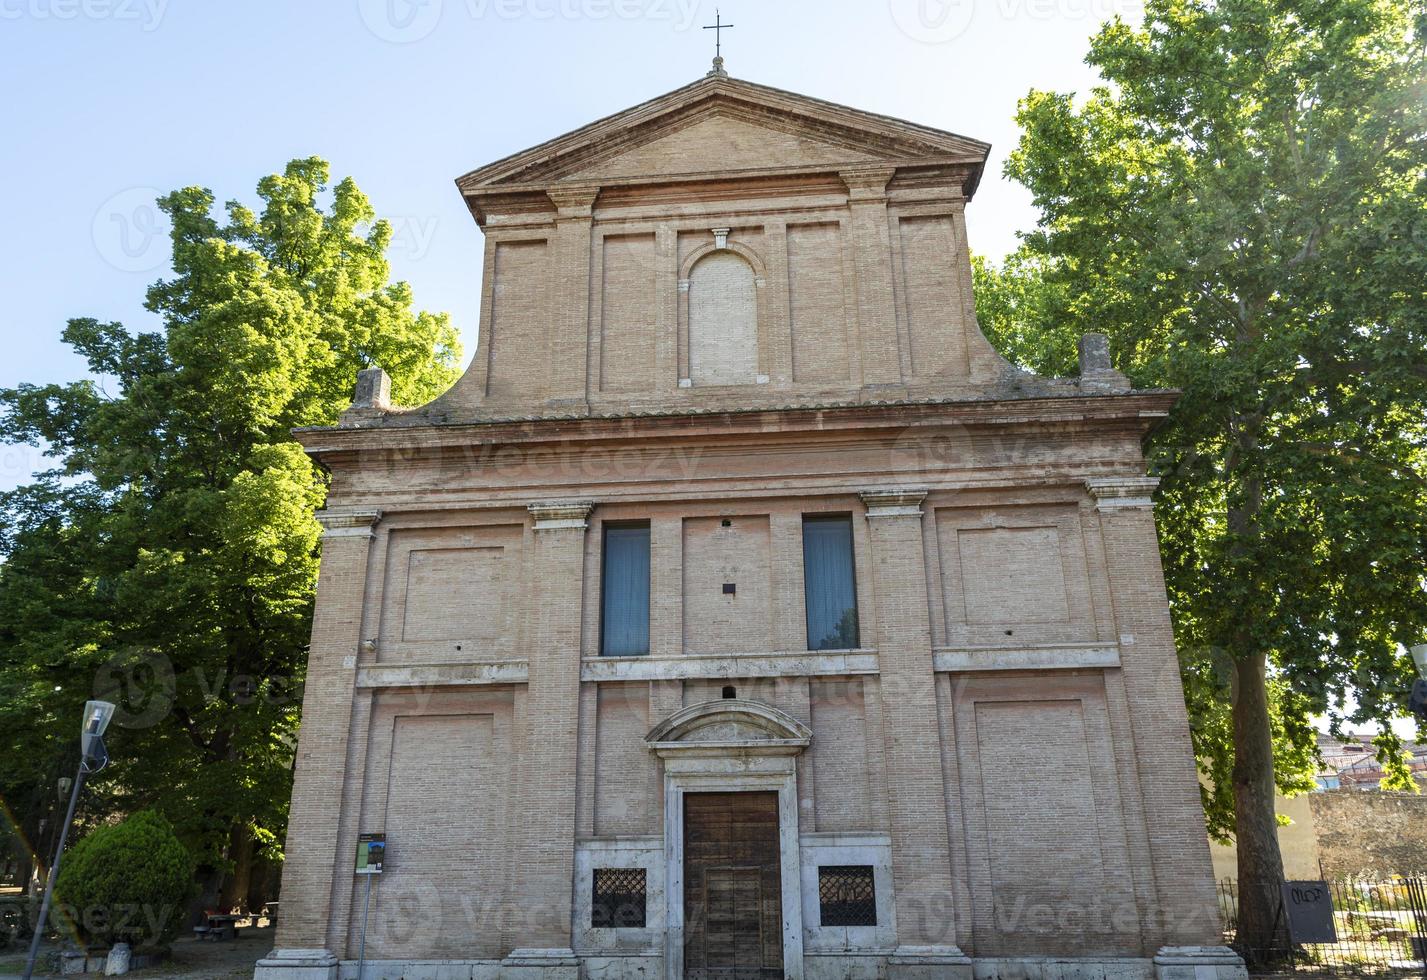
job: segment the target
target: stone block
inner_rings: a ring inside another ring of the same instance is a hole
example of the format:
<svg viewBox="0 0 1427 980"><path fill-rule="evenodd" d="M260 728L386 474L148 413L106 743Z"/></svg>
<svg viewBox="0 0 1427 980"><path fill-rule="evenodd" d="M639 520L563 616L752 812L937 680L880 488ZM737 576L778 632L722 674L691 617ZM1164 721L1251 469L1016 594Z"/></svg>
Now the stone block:
<svg viewBox="0 0 1427 980"><path fill-rule="evenodd" d="M888 980L974 980L973 962L957 946L915 947L902 946L887 958L886 973Z"/></svg>
<svg viewBox="0 0 1427 980"><path fill-rule="evenodd" d="M324 949L275 949L267 956L257 961L253 980L338 980L339 965L336 956Z"/></svg>
<svg viewBox="0 0 1427 980"><path fill-rule="evenodd" d="M519 948L514 950L500 962L499 980L579 980L579 960L571 949Z"/></svg>
<svg viewBox="0 0 1427 980"><path fill-rule="evenodd" d="M663 956L581 956L585 980L663 980Z"/></svg>
<svg viewBox="0 0 1427 980"><path fill-rule="evenodd" d="M974 961L974 980L1152 980L1154 967L1149 959L1143 958L1118 957L1114 958L1009 957L1005 958L979 958Z"/></svg>
<svg viewBox="0 0 1427 980"><path fill-rule="evenodd" d="M1247 973L1243 960L1232 950L1226 947L1190 946L1162 947L1153 959L1156 980L1247 980Z"/></svg>

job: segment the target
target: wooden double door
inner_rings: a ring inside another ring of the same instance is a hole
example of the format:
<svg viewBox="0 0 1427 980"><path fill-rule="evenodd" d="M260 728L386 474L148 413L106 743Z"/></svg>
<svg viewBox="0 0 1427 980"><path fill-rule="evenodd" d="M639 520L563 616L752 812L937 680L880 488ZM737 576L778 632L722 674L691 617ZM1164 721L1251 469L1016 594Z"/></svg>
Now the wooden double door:
<svg viewBox="0 0 1427 980"><path fill-rule="evenodd" d="M783 976L781 881L777 792L735 792L731 793L692 793L684 795L684 876L685 930L684 975L687 980L772 980Z"/></svg>

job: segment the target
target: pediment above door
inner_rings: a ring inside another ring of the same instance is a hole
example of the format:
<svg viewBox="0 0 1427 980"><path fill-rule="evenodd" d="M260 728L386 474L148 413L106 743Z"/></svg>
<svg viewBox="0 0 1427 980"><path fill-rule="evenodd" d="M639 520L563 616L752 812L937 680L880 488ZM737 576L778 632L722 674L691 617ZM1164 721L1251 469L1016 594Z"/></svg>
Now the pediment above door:
<svg viewBox="0 0 1427 980"><path fill-rule="evenodd" d="M644 740L651 750L662 757L689 755L791 755L799 753L810 744L812 733L810 728L787 713L765 704L738 699L720 699L688 706L674 713L652 729Z"/></svg>

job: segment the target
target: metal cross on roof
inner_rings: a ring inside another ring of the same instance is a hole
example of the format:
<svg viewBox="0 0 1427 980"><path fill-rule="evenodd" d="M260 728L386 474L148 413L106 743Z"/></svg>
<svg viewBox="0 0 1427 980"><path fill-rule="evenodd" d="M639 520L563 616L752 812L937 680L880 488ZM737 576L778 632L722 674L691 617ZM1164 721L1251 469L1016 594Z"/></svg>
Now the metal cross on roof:
<svg viewBox="0 0 1427 980"><path fill-rule="evenodd" d="M714 25L707 25L702 29L712 29L716 31L716 58L721 58L721 30L734 27L734 24L722 24L720 11L716 8L716 20Z"/></svg>

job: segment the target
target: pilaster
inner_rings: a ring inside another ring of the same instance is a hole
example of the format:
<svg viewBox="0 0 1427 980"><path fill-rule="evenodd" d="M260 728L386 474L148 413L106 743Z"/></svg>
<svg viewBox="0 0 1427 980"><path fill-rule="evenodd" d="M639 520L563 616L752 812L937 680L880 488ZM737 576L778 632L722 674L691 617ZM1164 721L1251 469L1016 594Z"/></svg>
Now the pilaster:
<svg viewBox="0 0 1427 980"><path fill-rule="evenodd" d="M348 733L351 720L370 545L383 512L375 509L330 509L316 514L324 529L322 551L307 668L282 882L283 912L278 928L277 949L257 964L257 980L333 980L338 960L328 948L334 889L349 882L340 864L352 856L338 853L339 813L333 802L341 799L347 771Z"/></svg>
<svg viewBox="0 0 1427 980"><path fill-rule="evenodd" d="M958 946L956 927L958 898L954 887L948 827L945 818L945 784L940 754L939 730L922 527L922 504L927 491L916 488L893 488L862 491L869 528L886 763L888 804L892 839L892 860L899 947L887 962L889 978L971 977L971 963Z"/></svg>
<svg viewBox="0 0 1427 980"><path fill-rule="evenodd" d="M1156 907L1142 910L1143 931L1148 944L1210 948L1220 935L1214 881L1180 675L1171 626L1151 497L1159 480L1141 476L1090 478L1086 488L1094 500L1109 578L1112 610L1121 653L1121 668L1132 735L1134 764L1154 777L1140 780Z"/></svg>
<svg viewBox="0 0 1427 980"><path fill-rule="evenodd" d="M788 388L793 382L792 328L789 292L787 222L781 216L769 220L764 227L764 253L767 266L767 281L771 288L766 290L764 306L766 313L762 340L766 342L766 371L773 387Z"/></svg>
<svg viewBox="0 0 1427 980"><path fill-rule="evenodd" d="M568 968L571 946L576 824L579 701L583 607L583 557L591 503L583 501L556 501L531 504L528 509L534 521L529 570L532 586L526 598L531 628L528 652L529 674L526 698L528 734L520 772L521 814L518 936L531 947L516 952L522 962L510 966L528 970L542 964Z"/></svg>
<svg viewBox="0 0 1427 980"><path fill-rule="evenodd" d="M681 372L678 345L680 293L677 252L677 233L672 225L662 221L655 231L655 298L656 302L655 329L655 378L651 389L662 394L678 391Z"/></svg>
<svg viewBox="0 0 1427 980"><path fill-rule="evenodd" d="M840 175L848 187L848 203L850 214L851 248L856 276L857 301L863 384L868 385L892 385L902 383L896 318L891 243L886 188L896 170L889 167L869 167L846 170Z"/></svg>
<svg viewBox="0 0 1427 980"><path fill-rule="evenodd" d="M546 192L557 208L555 239L556 268L560 277L556 284L559 300L557 306L559 322L552 334L550 346L549 399L552 403L569 406L586 404L588 395L589 309L593 215L593 206L600 188L589 186L567 187L551 187Z"/></svg>

